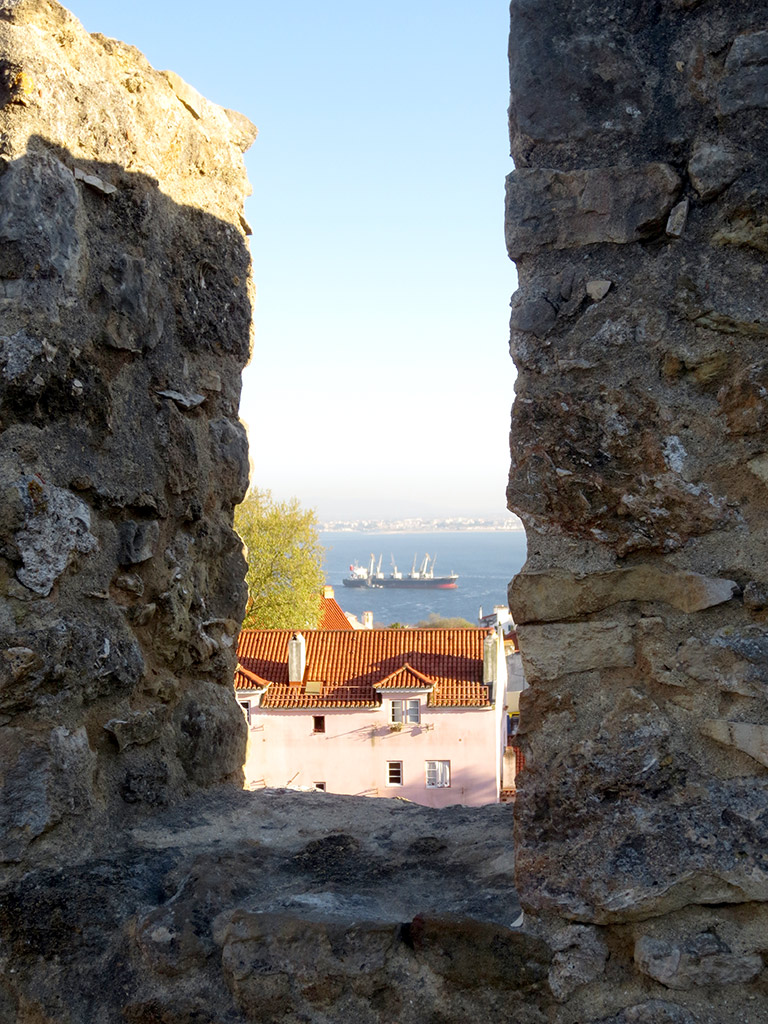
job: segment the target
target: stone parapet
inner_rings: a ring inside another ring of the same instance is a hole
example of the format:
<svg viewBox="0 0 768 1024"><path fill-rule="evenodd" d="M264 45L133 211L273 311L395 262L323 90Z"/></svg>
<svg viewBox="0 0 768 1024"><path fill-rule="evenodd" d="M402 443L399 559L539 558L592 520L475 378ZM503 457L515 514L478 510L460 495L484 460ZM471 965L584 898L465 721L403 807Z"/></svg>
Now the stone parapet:
<svg viewBox="0 0 768 1024"><path fill-rule="evenodd" d="M234 646L244 604L244 563L232 523L233 505L242 498L248 479L247 437L238 419L240 372L249 355L251 315L250 263L241 208L248 189L242 154L256 134L248 119L203 100L175 75L156 72L136 49L84 30L76 19L52 0L21 0L0 5L0 614L0 872L53 858L58 865L84 853L102 834L212 784L241 778L246 729L231 692Z"/></svg>
<svg viewBox="0 0 768 1024"><path fill-rule="evenodd" d="M538 921L555 954L550 976L559 1021L718 1023L728 1019L768 1021L762 934L768 896L768 590L768 432L768 297L764 286L768 223L768 4L675 0L650 5L594 0L513 0L510 43L512 172L507 191L507 242L520 279L512 302L511 349L519 373L512 419L509 507L526 522L529 561L509 589L527 677L518 736L527 756L515 807L516 879L522 905Z"/></svg>

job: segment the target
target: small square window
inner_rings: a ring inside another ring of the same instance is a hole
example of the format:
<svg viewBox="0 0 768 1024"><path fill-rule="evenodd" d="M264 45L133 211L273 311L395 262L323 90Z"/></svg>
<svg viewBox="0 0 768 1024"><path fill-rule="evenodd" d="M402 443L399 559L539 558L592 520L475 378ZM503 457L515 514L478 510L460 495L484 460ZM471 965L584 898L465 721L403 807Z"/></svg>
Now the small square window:
<svg viewBox="0 0 768 1024"><path fill-rule="evenodd" d="M403 786L403 766L401 761L389 761L387 764L387 786Z"/></svg>
<svg viewBox="0 0 768 1024"><path fill-rule="evenodd" d="M317 781L313 783L315 790L326 792L326 781Z"/></svg>
<svg viewBox="0 0 768 1024"><path fill-rule="evenodd" d="M313 716L313 733L325 733L325 716Z"/></svg>
<svg viewBox="0 0 768 1024"><path fill-rule="evenodd" d="M429 760L425 762L426 774L426 788L450 788L450 760Z"/></svg>
<svg viewBox="0 0 768 1024"><path fill-rule="evenodd" d="M391 722L394 724L418 724L420 720L420 701L417 699L398 699L391 701Z"/></svg>

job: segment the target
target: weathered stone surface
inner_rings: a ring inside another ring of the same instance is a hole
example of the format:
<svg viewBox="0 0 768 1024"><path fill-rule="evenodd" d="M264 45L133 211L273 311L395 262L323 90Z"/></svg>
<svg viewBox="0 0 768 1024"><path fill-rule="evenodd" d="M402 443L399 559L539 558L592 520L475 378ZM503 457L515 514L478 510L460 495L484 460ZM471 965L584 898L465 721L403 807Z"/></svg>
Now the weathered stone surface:
<svg viewBox="0 0 768 1024"><path fill-rule="evenodd" d="M721 114L733 114L739 111L764 107L768 106L768 30L740 35L733 41L725 63L725 71L718 93L718 105Z"/></svg>
<svg viewBox="0 0 768 1024"><path fill-rule="evenodd" d="M625 244L655 234L665 223L680 187L680 179L671 167L662 163L652 163L636 168L603 167L565 172L541 168L520 168L507 177L507 250L512 259L549 248L564 249L604 242Z"/></svg>
<svg viewBox="0 0 768 1024"><path fill-rule="evenodd" d="M553 993L558 1002L564 1002L578 988L600 977L604 973L609 951L598 929L593 927L577 925L573 925L556 932L549 940L554 953L549 974L549 983Z"/></svg>
<svg viewBox="0 0 768 1024"><path fill-rule="evenodd" d="M762 454L748 461L749 469L763 482L768 483L768 454Z"/></svg>
<svg viewBox="0 0 768 1024"><path fill-rule="evenodd" d="M710 200L715 198L736 179L743 166L743 161L738 154L729 149L724 144L702 142L696 145L688 165L688 174L694 187L702 200Z"/></svg>
<svg viewBox="0 0 768 1024"><path fill-rule="evenodd" d="M115 737L121 751L130 745L144 745L158 738L163 727L166 716L166 711L164 707L157 707L142 711L133 711L125 719L112 719L105 724L104 728Z"/></svg>
<svg viewBox="0 0 768 1024"><path fill-rule="evenodd" d="M660 940L643 937L636 943L634 953L635 962L640 970L668 988L684 990L706 985L729 985L750 982L763 970L763 961L761 956L754 954L736 954L714 932L706 932L690 937L683 947Z"/></svg>
<svg viewBox="0 0 768 1024"><path fill-rule="evenodd" d="M640 565L632 568L618 569L608 573L593 573L579 577L560 572L519 574L510 584L509 595L515 620L518 624L557 620L585 615L628 601L663 602L687 613L692 613L730 601L739 590L736 581L706 577L698 573L666 571L656 565Z"/></svg>
<svg viewBox="0 0 768 1024"><path fill-rule="evenodd" d="M581 280L577 278L574 268L567 267L558 273L533 282L527 293L517 293L512 297L510 324L513 336L518 332L532 334L543 339L553 327L558 317L573 315L583 303L585 296L585 288Z"/></svg>
<svg viewBox="0 0 768 1024"><path fill-rule="evenodd" d="M634 8L631 15L632 32L623 37L621 45L606 45L605 33L609 15L574 0L554 6L535 0L516 0L511 6L510 59L510 129L517 160L525 159L548 144L581 141L590 149L598 138L607 149L617 152L628 135L641 134L653 105L653 84L643 50L652 41L642 36L653 31L653 16Z"/></svg>
<svg viewBox="0 0 768 1024"><path fill-rule="evenodd" d="M684 1007L662 1000L653 999L643 1003L634 1005L626 1008L616 1015L596 1021L595 1024L699 1024L700 1018L696 1017ZM682 6L681 0L677 0L678 4Z"/></svg>
<svg viewBox="0 0 768 1024"><path fill-rule="evenodd" d="M23 565L16 571L16 576L25 587L44 597L50 593L56 580L63 573L72 554L78 552L87 554L97 549L98 543L90 531L91 519L89 507L72 493L45 483L39 475L22 478L16 485L24 505L24 521L14 538Z"/></svg>
<svg viewBox="0 0 768 1024"><path fill-rule="evenodd" d="M509 861L509 807L436 811L396 801L277 791L252 794L221 786L214 801L206 794L143 819L128 835L112 834L87 857L71 846L61 862L40 863L17 882L0 886L0 959L4 996L13 1010L33 1001L38 1020L157 1021L306 1021L422 1024L426 1020L514 1019L522 1024L546 1024L553 1002L546 979L553 951L542 938L508 927L520 911L507 874L494 865ZM477 857L478 833L483 832L483 857Z"/></svg>
<svg viewBox="0 0 768 1024"><path fill-rule="evenodd" d="M593 382L582 389L572 384L568 391L552 388L528 395L525 383L518 384L518 397L513 410L512 429L517 442L513 445L508 494L521 514L533 524L555 522L557 530L574 537L610 545L620 557L635 551L670 551L685 545L690 538L725 526L731 517L723 500L701 480L691 478L686 466L688 454L677 435L668 431L652 401L630 382L625 389L602 387ZM544 422L547 426L547 445L536 443ZM768 416L768 406L757 415Z"/></svg>
<svg viewBox="0 0 768 1024"><path fill-rule="evenodd" d="M768 766L768 725L759 725L750 723L721 720L712 720L702 722L701 729L703 734L712 738L725 745L733 747L747 754L763 765Z"/></svg>
<svg viewBox="0 0 768 1024"><path fill-rule="evenodd" d="M185 410L193 409L202 404L205 400L205 396L197 393L187 394L183 394L172 389L158 390L157 394L163 397L171 399L181 408Z"/></svg>
<svg viewBox="0 0 768 1024"><path fill-rule="evenodd" d="M443 989L441 1004L451 1001L455 1013L461 1002L490 1010L496 1001L488 998L495 991L518 1003L526 996L535 1007L535 991L543 986L549 954L546 944L532 937L464 919L417 916L405 930L391 924L349 924L239 911L218 928L223 932L222 969L236 1003L248 1019L288 1020L298 1011L311 1019L320 1012L331 1013L331 1020L358 1019L376 1021L396 1014L398 1019L415 1020L428 1006L425 994ZM415 997L409 976L419 972L422 995ZM403 976L403 986L391 987L390 977Z"/></svg>
<svg viewBox="0 0 768 1024"><path fill-rule="evenodd" d="M632 666L635 657L630 630L620 622L606 621L594 621L587 623L550 623L546 625L520 625L519 630L523 654L523 662L527 679L553 679L564 673L579 673L601 668Z"/></svg>
<svg viewBox="0 0 768 1024"><path fill-rule="evenodd" d="M593 280L586 283L586 291L588 296L595 302L600 301L606 296L611 287L612 282L608 280Z"/></svg>
<svg viewBox="0 0 768 1024"><path fill-rule="evenodd" d="M680 238L684 233L690 207L690 201L686 198L674 206L670 212L666 226L666 234L673 238Z"/></svg>
<svg viewBox="0 0 768 1024"><path fill-rule="evenodd" d="M93 809L95 756L89 745L85 729L81 728L73 733L63 726L55 727L47 736L28 732L21 729L4 726L0 729L0 863L7 864L23 860L29 846L33 841L65 820L69 823L88 816Z"/></svg>
<svg viewBox="0 0 768 1024"><path fill-rule="evenodd" d="M756 652L756 656L750 656L749 644L740 643L738 636L728 631L720 631L709 636L689 638L664 654L664 662L675 672L680 671L687 679L684 684L689 686L692 679L698 684L712 684L723 692L737 694L747 697L760 697L766 690L768 683L768 665L760 652Z"/></svg>
<svg viewBox="0 0 768 1024"><path fill-rule="evenodd" d="M761 611L768 607L768 584L757 581L749 581L744 588L743 595L744 606L751 610Z"/></svg>
<svg viewBox="0 0 768 1024"><path fill-rule="evenodd" d="M237 416L241 369L248 357L250 337L250 262L240 218L248 188L241 154L255 135L250 122L203 99L173 76L159 73L132 47L88 33L56 2L26 0L3 8L0 24L0 462L0 711L7 735L0 778L0 806L5 807L6 863L34 857L41 844L55 847L80 826L85 850L103 828L118 829L126 814L182 797L239 773L245 741L242 717L227 692L235 653L231 640L242 613L244 566L231 512L247 483L247 443Z"/></svg>
<svg viewBox="0 0 768 1024"><path fill-rule="evenodd" d="M144 523L137 523L131 519L120 525L118 532L119 547L118 561L121 566L126 566L145 562L154 555L160 538L160 525L158 521L154 520Z"/></svg>
<svg viewBox="0 0 768 1024"><path fill-rule="evenodd" d="M517 855L516 878L529 912L557 912L568 919L607 924L668 913L692 903L747 903L768 898L768 866L764 854L768 800L765 784L751 779L701 787L683 804L678 795L696 766L672 743L668 723L665 731L650 718L640 718L618 730L624 753L616 756L607 723L601 736L586 741L570 755L570 766L551 770L546 784L529 775L518 795L516 828L518 837L523 829L527 838ZM610 840L600 813L601 803L611 807ZM569 848L578 841L578 867L570 868ZM546 807L557 807L556 822L541 819Z"/></svg>
<svg viewBox="0 0 768 1024"><path fill-rule="evenodd" d="M766 731L768 720L768 604L762 572L768 558L768 400L766 255L768 242L768 12L765 3L683 0L618 6L603 0L512 0L510 135L516 170L509 180L508 241L518 274L509 345L518 370L510 440L509 507L525 520L529 560L509 590L530 687L522 694L517 742L527 756L515 806L516 878L526 915L552 940L563 928L596 925L610 953L604 973L567 992L554 1018L560 1022L720 1024L725 1020L768 1021L762 962L766 881ZM561 299L555 279L567 269L572 293ZM602 299L594 283L613 282ZM638 963L625 951L636 943Z"/></svg>

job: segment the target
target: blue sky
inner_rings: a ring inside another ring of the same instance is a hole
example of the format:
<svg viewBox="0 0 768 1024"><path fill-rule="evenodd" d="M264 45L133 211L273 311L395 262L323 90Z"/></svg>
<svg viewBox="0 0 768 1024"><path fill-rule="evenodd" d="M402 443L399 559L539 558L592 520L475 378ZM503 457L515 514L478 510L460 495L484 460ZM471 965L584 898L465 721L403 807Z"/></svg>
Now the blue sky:
<svg viewBox="0 0 768 1024"><path fill-rule="evenodd" d="M87 28L133 43L158 69L170 68L214 102L243 111L259 128L259 137L246 158L254 194L246 203L257 293L254 354L245 375L241 415L249 428L254 483L282 497L295 495L325 518L502 514L508 458L507 438L515 372L508 354L508 302L517 280L503 243L503 184L511 165L506 134L508 6L506 0L390 0L385 5L358 0L234 0L218 5L187 0L133 0L128 4L73 0L68 6Z"/></svg>

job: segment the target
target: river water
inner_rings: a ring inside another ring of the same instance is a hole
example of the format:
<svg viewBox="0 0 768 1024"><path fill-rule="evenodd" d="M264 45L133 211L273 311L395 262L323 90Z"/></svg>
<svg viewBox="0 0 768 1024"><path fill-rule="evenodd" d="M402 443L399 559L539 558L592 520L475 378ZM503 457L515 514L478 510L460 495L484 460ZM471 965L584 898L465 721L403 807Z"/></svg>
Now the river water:
<svg viewBox="0 0 768 1024"><path fill-rule="evenodd" d="M393 622L409 624L425 619L433 612L443 617L462 617L476 625L480 607L488 614L496 604L507 605L506 586L523 565L527 553L524 531L475 532L471 531L441 531L436 533L395 533L321 532L320 540L326 550L324 566L327 583L334 587L336 599L343 609L360 617L364 611L372 611L375 624L388 625ZM371 555L382 556L381 567L384 573L390 573L393 558L402 574L410 572L415 557L418 567L425 554L436 556L435 575L457 573L459 577L457 590L410 590L366 588L356 589L343 587L342 581L353 562L367 566Z"/></svg>

